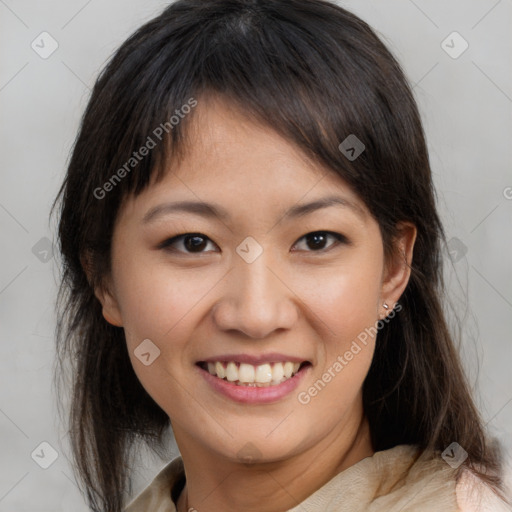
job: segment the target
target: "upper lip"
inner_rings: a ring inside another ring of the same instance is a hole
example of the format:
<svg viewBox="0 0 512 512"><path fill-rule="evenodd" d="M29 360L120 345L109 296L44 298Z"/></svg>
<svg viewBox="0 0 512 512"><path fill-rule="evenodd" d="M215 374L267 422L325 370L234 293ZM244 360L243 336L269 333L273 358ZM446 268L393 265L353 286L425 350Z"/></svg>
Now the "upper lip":
<svg viewBox="0 0 512 512"><path fill-rule="evenodd" d="M289 362L298 363L309 362L307 359L278 353L271 353L256 355L252 355L245 353L238 354L222 354L202 359L198 362L212 363L217 362L227 361L227 362L231 361L255 365L260 365L265 363L280 362Z"/></svg>

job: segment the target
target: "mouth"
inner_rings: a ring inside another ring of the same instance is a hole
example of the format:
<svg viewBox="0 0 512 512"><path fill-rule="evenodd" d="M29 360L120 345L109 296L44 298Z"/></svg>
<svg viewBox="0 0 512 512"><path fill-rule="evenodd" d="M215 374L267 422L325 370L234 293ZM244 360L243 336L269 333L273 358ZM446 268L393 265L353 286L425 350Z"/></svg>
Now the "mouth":
<svg viewBox="0 0 512 512"><path fill-rule="evenodd" d="M237 361L199 361L196 365L204 371L217 378L238 386L247 387L270 387L277 386L294 377L312 364L308 361L299 362L287 361L283 361L267 362L256 365Z"/></svg>

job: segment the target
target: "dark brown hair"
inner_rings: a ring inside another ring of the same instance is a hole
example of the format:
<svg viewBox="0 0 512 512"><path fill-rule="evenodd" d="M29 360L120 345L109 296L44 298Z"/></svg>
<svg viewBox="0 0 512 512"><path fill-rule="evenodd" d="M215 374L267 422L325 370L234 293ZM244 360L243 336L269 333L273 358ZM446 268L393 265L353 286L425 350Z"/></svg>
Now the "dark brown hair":
<svg viewBox="0 0 512 512"><path fill-rule="evenodd" d="M411 90L397 61L365 22L338 6L321 0L179 0L135 32L116 52L98 78L81 123L64 181L54 206L59 205L59 239L63 262L57 337L59 386L69 370L71 393L69 428L74 460L90 506L95 511L120 512L131 489L130 473L135 446L141 440L158 453L170 422L166 413L154 402L137 379L129 359L123 330L106 323L94 291L109 273L113 226L123 198L141 192L149 182L162 176L168 163L186 149L186 130L194 120L193 111L176 123L168 121L182 106L216 94L253 119L294 143L299 150L331 169L357 191L379 224L387 256L391 253L399 221L413 222L418 230L410 280L400 300L402 311L378 333L374 358L363 388L364 408L370 424L373 447L377 452L401 444L415 444L438 453L456 440L470 455L465 464L475 469L499 492L501 485L498 451L487 438L444 316L441 249L445 239L436 208L430 167L422 125ZM144 146L159 126L165 126L165 137L137 164L125 167L135 151ZM340 151L339 144L352 133L365 144L365 151L352 162ZM90 276L84 272L84 261L89 263Z"/></svg>

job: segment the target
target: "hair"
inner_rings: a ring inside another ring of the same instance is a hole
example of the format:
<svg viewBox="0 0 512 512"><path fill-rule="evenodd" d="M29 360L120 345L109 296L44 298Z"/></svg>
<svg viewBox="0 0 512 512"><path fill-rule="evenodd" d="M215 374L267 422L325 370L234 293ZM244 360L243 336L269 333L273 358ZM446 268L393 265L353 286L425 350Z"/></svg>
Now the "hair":
<svg viewBox="0 0 512 512"><path fill-rule="evenodd" d="M414 444L438 454L455 440L470 454L464 464L490 484L498 494L502 492L501 462L497 446L488 438L444 314L444 290L441 255L445 237L437 209L423 127L411 89L398 62L366 22L337 5L320 0L178 0L140 28L121 45L99 75L84 113L63 183L51 211L59 205L58 235L62 260L62 274L57 303L57 376L62 379L70 369L71 399L68 422L74 462L91 508L96 511L119 512L131 488L130 465L139 440L159 454L170 419L141 386L131 365L123 329L106 323L94 289L103 286L111 268L111 243L115 219L125 197L138 194L153 181L161 179L170 161L183 155L194 112L179 117L178 123L171 120L183 106L206 100L210 96L221 98L253 120L295 144L297 149L333 171L356 191L379 224L386 256L392 256L400 222L411 222L418 228L409 282L400 300L402 311L379 331L373 360L363 386L363 401L375 452L403 444ZM339 144L352 134L365 144L365 151L353 162L340 151ZM151 139L156 145L143 159L129 160Z"/></svg>

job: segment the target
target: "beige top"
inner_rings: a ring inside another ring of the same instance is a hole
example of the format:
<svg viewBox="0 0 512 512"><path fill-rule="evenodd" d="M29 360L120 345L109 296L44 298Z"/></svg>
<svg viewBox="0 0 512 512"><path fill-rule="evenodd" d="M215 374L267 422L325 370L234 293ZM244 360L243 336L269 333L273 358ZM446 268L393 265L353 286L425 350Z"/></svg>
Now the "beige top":
<svg viewBox="0 0 512 512"><path fill-rule="evenodd" d="M417 446L409 445L400 445L391 449L377 452L372 456L364 459L336 475L332 479L302 502L286 512L492 512L508 512L512 509L506 505L486 486L465 470L456 481L457 470L448 465L440 456L433 459L421 454ZM185 483L184 465L180 455L166 465L153 480L126 508L124 512L176 512L176 503Z"/></svg>

